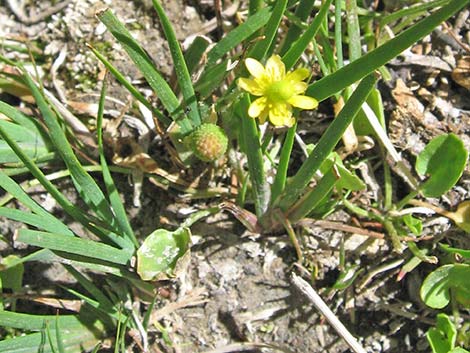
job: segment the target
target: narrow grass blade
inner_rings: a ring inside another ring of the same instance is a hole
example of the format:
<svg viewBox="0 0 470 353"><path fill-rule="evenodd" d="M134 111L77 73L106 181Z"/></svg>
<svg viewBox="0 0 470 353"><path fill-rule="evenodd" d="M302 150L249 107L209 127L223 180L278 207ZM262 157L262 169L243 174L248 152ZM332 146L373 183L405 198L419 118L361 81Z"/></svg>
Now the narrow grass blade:
<svg viewBox="0 0 470 353"><path fill-rule="evenodd" d="M173 61L175 71L179 86L183 95L185 103L185 107L189 108L188 113L187 114L194 128L201 124L201 119L196 98L191 80L187 66L182 53L181 48L171 24L166 14L158 0L153 0L153 4L162 25L163 30L168 43Z"/></svg>
<svg viewBox="0 0 470 353"><path fill-rule="evenodd" d="M103 178L110 202L116 218L117 224L122 234L127 236L133 243L136 248L139 246L138 242L131 227L124 207L108 167L104 153L102 127L103 116L106 91L106 80L103 80L101 93L99 103L97 119L97 133L98 147L100 159L100 163L102 170Z"/></svg>
<svg viewBox="0 0 470 353"><path fill-rule="evenodd" d="M66 235L73 235L70 231L66 226L60 225L56 222L50 222L52 218L44 218L43 216L20 210L6 207L0 207L0 217L5 217L12 220L33 226L40 229L50 232L59 232L59 233L63 230L67 231Z"/></svg>
<svg viewBox="0 0 470 353"><path fill-rule="evenodd" d="M245 40L247 39L266 24L270 17L271 9L267 7L258 11L252 15L242 24L233 29L212 48L207 55L208 61L207 67L214 65L218 59L220 59Z"/></svg>
<svg viewBox="0 0 470 353"><path fill-rule="evenodd" d="M292 45L288 51L284 54L282 58L287 70L291 69L297 62L302 54L305 50L311 41L317 33L329 10L332 0L326 0L322 5L319 11L316 15L312 22L307 29Z"/></svg>
<svg viewBox="0 0 470 353"><path fill-rule="evenodd" d="M35 213L35 217L39 217L41 219L41 223L39 223L39 218L37 225L47 225L48 229L44 228L44 230L59 232L60 233L73 236L73 232L64 224L48 212L33 200L14 180L9 177L0 169L0 187L12 195L26 207ZM11 211L4 211L10 209L2 207L2 215L6 217L17 217L11 213L9 214L5 213Z"/></svg>
<svg viewBox="0 0 470 353"><path fill-rule="evenodd" d="M60 328L59 321L59 317L60 316L56 315L55 326L56 336L56 340L59 353L65 353L65 349L61 332L62 332Z"/></svg>
<svg viewBox="0 0 470 353"><path fill-rule="evenodd" d="M350 62L354 61L361 57L361 44L360 29L358 15L358 11L357 2L353 0L346 0L346 12L347 26L349 42L349 58Z"/></svg>
<svg viewBox="0 0 470 353"><path fill-rule="evenodd" d="M295 138L296 128L297 130L297 123L293 127L289 128L284 141L283 144L275 178L271 188L271 201L275 201L280 194L281 194L284 189L287 177L287 173L292 149Z"/></svg>
<svg viewBox="0 0 470 353"><path fill-rule="evenodd" d="M249 168L253 191L255 204L256 216L261 217L266 211L270 200L269 193L269 188L266 179L263 165L263 158L257 126L255 120L246 116L246 112L248 111L249 101L248 95L244 94L238 108L237 115L241 122L241 132L245 150L248 160L248 168Z"/></svg>
<svg viewBox="0 0 470 353"><path fill-rule="evenodd" d="M367 98L378 78L372 74L362 80L353 94L322 136L312 152L296 174L286 186L284 192L278 200L279 206L283 211L287 211L297 200L306 187L317 170L333 150L340 139L348 125L352 122L354 118L360 109L362 104Z"/></svg>
<svg viewBox="0 0 470 353"><path fill-rule="evenodd" d="M86 257L89 257L124 265L129 261L130 257L128 253L122 250L103 243L81 238L65 236L60 234L51 233L26 229L20 229L19 233L18 240L27 244L53 250L61 251Z"/></svg>
<svg viewBox="0 0 470 353"><path fill-rule="evenodd" d="M432 1L408 7L395 11L380 18L379 22L381 27L383 27L390 23L403 18L407 16L419 14L423 13L428 10L437 8L438 7L447 4L450 0L435 0L437 1Z"/></svg>
<svg viewBox="0 0 470 353"><path fill-rule="evenodd" d="M314 188L315 189L311 190L289 210L287 216L290 222L294 223L305 217L317 207L329 194L337 182L339 177L335 171L332 169L325 174Z"/></svg>
<svg viewBox="0 0 470 353"><path fill-rule="evenodd" d="M206 38L201 36L197 36L191 44L184 54L184 58L189 72L191 74L195 71L205 52L210 43Z"/></svg>
<svg viewBox="0 0 470 353"><path fill-rule="evenodd" d="M72 266L68 265L63 265L67 270L80 284L86 290L99 302L101 306L106 308L110 310L113 310L114 305L102 291L91 281L78 271Z"/></svg>
<svg viewBox="0 0 470 353"><path fill-rule="evenodd" d="M134 39L126 28L112 12L109 8L97 13L98 18L102 21L111 33L120 43L144 76L149 84L155 92L165 108L173 119L178 121L182 134L186 134L192 131L193 128L188 118L183 115L183 110L176 96L168 84L155 67L155 65L138 42Z"/></svg>
<svg viewBox="0 0 470 353"><path fill-rule="evenodd" d="M262 60L267 53L272 44L274 40L284 13L286 9L287 0L276 0L273 10L265 29L264 34L264 39L259 42L249 52L247 56L258 60Z"/></svg>
<svg viewBox="0 0 470 353"><path fill-rule="evenodd" d="M83 168L73 151L61 127L56 119L56 115L51 109L43 96L31 78L27 71L24 71L24 78L33 95L47 125L53 142L61 156L71 173L72 179L78 191L83 199L92 210L103 220L111 225L115 225L115 219L109 204L101 190L98 186L95 181Z"/></svg>
<svg viewBox="0 0 470 353"><path fill-rule="evenodd" d="M99 220L92 220L77 207L76 207L54 186L28 156L25 155L19 147L4 130L0 127L0 135L11 147L33 175L41 184L54 198L69 215L89 229L100 238L110 240L128 251L132 251L133 247L130 243L130 247L127 238L120 237L111 231L98 227ZM2 187L12 191L17 196L21 197L21 200L26 202L27 207L33 207L34 211L51 219L49 214L29 198L29 197L13 180L0 171L0 179ZM68 230L60 233L63 234L71 233Z"/></svg>
<svg viewBox="0 0 470 353"><path fill-rule="evenodd" d="M95 48L88 44L87 46L111 73L132 95L136 99L140 102L156 116L165 126L169 126L171 124L171 120L167 117L159 110L151 105L149 101L140 93L134 85L126 79L122 73L118 70L98 51Z"/></svg>
<svg viewBox="0 0 470 353"><path fill-rule="evenodd" d="M357 60L345 66L334 73L310 85L307 90L307 94L321 101L331 96L364 77L380 67L384 65L414 43L428 34L442 22L457 12L468 4L468 0L452 0L448 4L417 23L386 43L363 56Z"/></svg>
<svg viewBox="0 0 470 353"><path fill-rule="evenodd" d="M280 55L284 55L291 45L300 37L302 29L294 23L292 23L288 30L282 47L280 51ZM313 0L300 0L297 6L294 14L299 21L306 21L308 18L313 8L315 1Z"/></svg>
<svg viewBox="0 0 470 353"><path fill-rule="evenodd" d="M43 331L46 323L50 323L57 322L60 327L63 347L66 352L80 352L84 349L92 349L100 338L100 333L104 333L104 326L98 321L92 321L83 316L67 315L62 316L48 315L34 315L4 311L0 311L0 322L3 327L11 328L28 331ZM42 332L37 332L0 341L0 352L17 353L25 353L38 352L41 347L43 353L53 353L48 344L44 345L44 336ZM56 328L55 327L50 330L52 335L56 335Z"/></svg>

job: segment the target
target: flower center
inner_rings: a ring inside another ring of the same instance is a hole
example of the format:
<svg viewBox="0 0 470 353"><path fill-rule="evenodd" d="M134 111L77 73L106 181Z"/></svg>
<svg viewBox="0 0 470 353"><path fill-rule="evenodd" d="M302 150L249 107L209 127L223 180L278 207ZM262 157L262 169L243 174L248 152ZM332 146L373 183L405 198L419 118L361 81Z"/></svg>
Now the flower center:
<svg viewBox="0 0 470 353"><path fill-rule="evenodd" d="M283 103L293 96L294 90L290 82L283 80L271 83L265 92L265 96L271 101L277 103Z"/></svg>

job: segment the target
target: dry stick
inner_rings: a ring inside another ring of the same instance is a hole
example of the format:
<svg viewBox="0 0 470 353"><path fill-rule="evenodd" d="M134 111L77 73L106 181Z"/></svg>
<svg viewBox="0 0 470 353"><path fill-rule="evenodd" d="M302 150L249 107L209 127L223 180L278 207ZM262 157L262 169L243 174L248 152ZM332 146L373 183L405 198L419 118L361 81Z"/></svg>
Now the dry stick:
<svg viewBox="0 0 470 353"><path fill-rule="evenodd" d="M292 274L292 282L303 294L307 296L312 303L321 313L328 321L331 325L337 332L346 342L353 352L358 353L367 353L366 351L357 341L341 322L337 317L329 308L326 304L311 286L304 280L300 277L293 273Z"/></svg>

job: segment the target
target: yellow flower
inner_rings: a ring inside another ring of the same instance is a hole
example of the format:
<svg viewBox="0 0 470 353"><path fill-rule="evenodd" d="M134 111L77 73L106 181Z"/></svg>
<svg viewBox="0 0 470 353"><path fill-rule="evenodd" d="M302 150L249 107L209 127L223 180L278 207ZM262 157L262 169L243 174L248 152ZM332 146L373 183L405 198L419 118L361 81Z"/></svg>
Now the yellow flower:
<svg viewBox="0 0 470 353"><path fill-rule="evenodd" d="M308 69L304 68L300 68L286 74L284 64L278 55L273 55L268 59L265 67L255 59L249 58L245 59L245 64L253 79L241 78L237 82L239 87L253 95L260 97L252 102L248 110L248 115L253 118L258 118L263 124L269 116L269 122L276 126L285 126L290 127L296 122L292 115L292 107L304 109L313 109L317 107L318 103L314 98L303 95L307 88L307 83L303 82L309 75Z"/></svg>

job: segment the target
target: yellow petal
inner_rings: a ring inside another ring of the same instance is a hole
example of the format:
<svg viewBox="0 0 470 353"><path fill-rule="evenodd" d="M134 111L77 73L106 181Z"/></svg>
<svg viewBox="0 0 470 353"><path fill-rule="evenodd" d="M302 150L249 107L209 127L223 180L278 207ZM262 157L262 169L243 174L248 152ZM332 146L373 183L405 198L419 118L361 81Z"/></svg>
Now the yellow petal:
<svg viewBox="0 0 470 353"><path fill-rule="evenodd" d="M287 74L286 79L286 80L295 81L301 81L309 77L310 73L308 69L306 68L299 68L290 73Z"/></svg>
<svg viewBox="0 0 470 353"><path fill-rule="evenodd" d="M291 85L295 94L301 94L305 92L308 86L307 83L303 82L294 82L296 83L292 83Z"/></svg>
<svg viewBox="0 0 470 353"><path fill-rule="evenodd" d="M252 76L256 78L259 78L265 75L265 70L263 65L258 61L252 58L247 58L245 61L245 65Z"/></svg>
<svg viewBox="0 0 470 353"><path fill-rule="evenodd" d="M251 79L245 78L239 78L237 82L238 86L242 89L248 92L253 95L258 96L264 95L263 94L264 90L261 88L257 81Z"/></svg>
<svg viewBox="0 0 470 353"><path fill-rule="evenodd" d="M271 77L273 81L278 81L282 80L285 76L285 66L281 59L279 55L272 55L268 60L266 64L266 73Z"/></svg>
<svg viewBox="0 0 470 353"><path fill-rule="evenodd" d="M269 119L272 124L276 126L291 126L292 120L292 114L291 107L287 104L275 104L269 111Z"/></svg>
<svg viewBox="0 0 470 353"><path fill-rule="evenodd" d="M292 106L303 109L315 109L318 105L318 101L315 99L311 97L300 95L293 95L288 101Z"/></svg>
<svg viewBox="0 0 470 353"><path fill-rule="evenodd" d="M249 107L248 111L248 115L253 118L260 116L260 115L266 108L267 98L265 97L261 97L252 102Z"/></svg>

